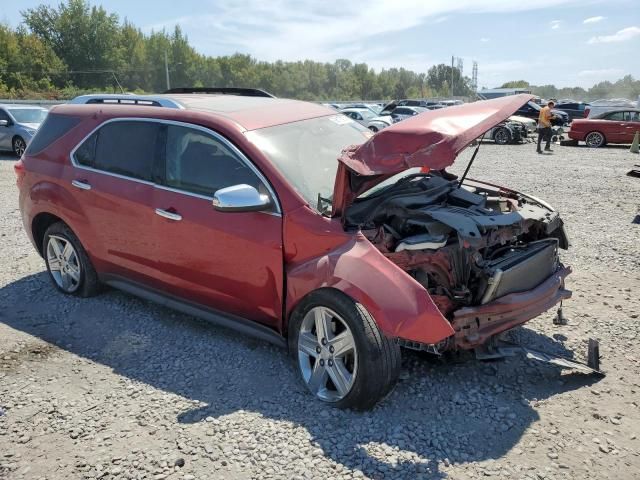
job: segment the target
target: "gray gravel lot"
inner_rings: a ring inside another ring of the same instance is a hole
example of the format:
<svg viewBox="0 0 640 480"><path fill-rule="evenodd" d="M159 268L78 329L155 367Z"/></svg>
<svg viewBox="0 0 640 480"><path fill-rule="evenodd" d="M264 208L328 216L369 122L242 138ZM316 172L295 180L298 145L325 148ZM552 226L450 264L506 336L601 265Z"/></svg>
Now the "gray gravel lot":
<svg viewBox="0 0 640 480"><path fill-rule="evenodd" d="M640 157L623 148L590 149L556 146L554 155L536 155L534 145L499 146L484 144L469 176L516 188L547 200L562 212L574 246L562 258L575 269L567 283L575 296L564 304L569 326L553 326L551 311L517 331L521 341L541 349L584 357L588 337L600 338L604 380L516 357L486 364L464 355L444 361L407 352L400 383L387 400L370 413L341 412L315 402L299 383L284 351L112 290L86 301L62 296L51 287L43 265L21 228L12 158L0 155L0 234L4 251L0 265L0 478L18 479L133 478L158 479L277 478L442 478L567 479L638 478L640 467L640 225L632 224L640 205L640 181L624 174ZM453 170L460 174L472 152L466 150Z"/></svg>

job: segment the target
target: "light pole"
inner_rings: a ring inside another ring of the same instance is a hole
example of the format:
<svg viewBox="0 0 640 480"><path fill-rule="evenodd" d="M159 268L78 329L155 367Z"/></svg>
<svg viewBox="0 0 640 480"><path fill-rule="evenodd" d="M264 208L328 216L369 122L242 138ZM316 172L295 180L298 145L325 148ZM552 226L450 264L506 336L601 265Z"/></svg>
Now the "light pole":
<svg viewBox="0 0 640 480"><path fill-rule="evenodd" d="M168 57L167 52L165 49L164 56L165 64L166 82L167 90L170 90L170 81L168 65Z"/></svg>

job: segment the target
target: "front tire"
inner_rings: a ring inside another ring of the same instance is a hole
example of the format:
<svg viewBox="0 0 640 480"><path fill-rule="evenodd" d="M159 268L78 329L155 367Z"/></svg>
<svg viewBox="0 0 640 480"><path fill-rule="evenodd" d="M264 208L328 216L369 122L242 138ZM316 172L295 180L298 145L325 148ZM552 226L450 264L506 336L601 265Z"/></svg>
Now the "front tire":
<svg viewBox="0 0 640 480"><path fill-rule="evenodd" d="M363 306L341 292L331 289L320 289L308 295L295 310L291 317L289 329L289 351L305 385L317 399L339 408L370 409L392 391L399 375L401 359L399 346L381 332L372 317Z"/></svg>
<svg viewBox="0 0 640 480"><path fill-rule="evenodd" d="M505 145L510 143L512 139L511 133L508 129L504 127L499 127L494 133L493 137L496 144L501 145Z"/></svg>
<svg viewBox="0 0 640 480"><path fill-rule="evenodd" d="M595 131L587 134L585 138L585 142L588 147L593 148L600 148L606 144L606 140L603 134L599 132Z"/></svg>
<svg viewBox="0 0 640 480"><path fill-rule="evenodd" d="M25 141L22 137L18 136L17 136L13 138L12 145L13 151L15 155L19 158L21 158L25 151L27 146Z"/></svg>
<svg viewBox="0 0 640 480"><path fill-rule="evenodd" d="M66 294L82 297L90 297L99 293L100 287L97 274L84 248L78 238L68 226L60 221L53 224L46 230L43 241L43 253L49 275L54 285L57 289Z"/></svg>

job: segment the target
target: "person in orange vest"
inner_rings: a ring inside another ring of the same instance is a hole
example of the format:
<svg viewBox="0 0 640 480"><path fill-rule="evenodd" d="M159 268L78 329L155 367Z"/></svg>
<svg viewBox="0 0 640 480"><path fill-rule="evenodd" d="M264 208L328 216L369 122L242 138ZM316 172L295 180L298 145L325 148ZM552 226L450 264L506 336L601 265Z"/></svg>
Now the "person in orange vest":
<svg viewBox="0 0 640 480"><path fill-rule="evenodd" d="M552 112L552 110L555 105L554 101L549 101L546 106L541 109L538 120L538 132L537 153L542 154L541 145L542 139L546 140L545 151L552 151L550 147L552 128L552 121L555 117Z"/></svg>

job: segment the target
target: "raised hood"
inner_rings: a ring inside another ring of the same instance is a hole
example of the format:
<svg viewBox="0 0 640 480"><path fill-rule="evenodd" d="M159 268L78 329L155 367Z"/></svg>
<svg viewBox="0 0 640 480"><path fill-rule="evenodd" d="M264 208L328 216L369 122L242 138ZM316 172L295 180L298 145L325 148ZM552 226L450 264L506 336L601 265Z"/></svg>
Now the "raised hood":
<svg viewBox="0 0 640 480"><path fill-rule="evenodd" d="M389 177L412 167L423 167L435 170L441 170L453 164L458 154L472 142L493 127L506 119L534 96L526 94L521 94L428 111L395 124L380 131L363 144L349 147L344 150L339 158L339 166L333 197L333 216L338 215L360 194Z"/></svg>

